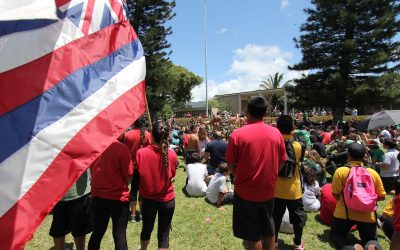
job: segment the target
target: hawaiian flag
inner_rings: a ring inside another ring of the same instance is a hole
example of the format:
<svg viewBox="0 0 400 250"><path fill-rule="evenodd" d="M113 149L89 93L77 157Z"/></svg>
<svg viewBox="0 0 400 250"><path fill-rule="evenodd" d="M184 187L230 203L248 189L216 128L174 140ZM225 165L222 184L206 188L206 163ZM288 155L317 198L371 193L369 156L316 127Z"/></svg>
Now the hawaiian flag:
<svg viewBox="0 0 400 250"><path fill-rule="evenodd" d="M56 203L105 148L145 111L145 63L144 52L135 32L127 19L126 0L45 0L20 0L16 1L1 1L0 7L0 249L22 249L40 224ZM53 10L47 6L54 6Z"/></svg>

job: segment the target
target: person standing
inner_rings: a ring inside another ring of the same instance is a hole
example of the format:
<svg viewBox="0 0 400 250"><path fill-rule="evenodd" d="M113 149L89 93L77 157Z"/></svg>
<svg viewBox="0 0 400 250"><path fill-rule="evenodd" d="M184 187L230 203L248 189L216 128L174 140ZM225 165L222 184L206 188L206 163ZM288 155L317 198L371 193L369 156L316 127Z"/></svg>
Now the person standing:
<svg viewBox="0 0 400 250"><path fill-rule="evenodd" d="M110 217L112 220L112 232L116 250L127 250L126 230L129 212L129 189L128 187L131 182L133 170L130 153L128 147L122 142L115 140L96 160L90 167L90 171L92 178L91 185L93 200L92 210L94 215L94 225L93 232L89 241L88 250L99 250L103 236L106 231Z"/></svg>
<svg viewBox="0 0 400 250"><path fill-rule="evenodd" d="M275 229L276 233L275 238L275 244L278 245L278 234L281 222L287 208L289 212L290 222L293 226L294 234L294 249L299 250L304 249L304 243L302 239L303 229L307 219L307 215L304 209L302 201L302 187L300 171L300 162L304 160L300 158L304 156L302 145L298 142L293 140L292 132L294 129L294 125L292 117L288 115L282 115L277 120L277 127L281 133L284 140L292 145L295 156L295 164L293 176L285 177L278 176L276 183L275 196L275 200L273 212L273 216L275 224Z"/></svg>
<svg viewBox="0 0 400 250"><path fill-rule="evenodd" d="M278 172L283 165L286 159L285 145L281 134L277 129L264 123L263 119L267 110L267 102L264 97L257 96L250 98L247 108L248 123L241 128L237 129L231 134L227 148L226 155L226 160L235 177L234 183L235 185L233 207L233 232L235 237L248 241L249 249L262 249L262 239L268 250L274 249L275 229L274 223L272 215L275 190L275 183L277 178Z"/></svg>
<svg viewBox="0 0 400 250"><path fill-rule="evenodd" d="M135 121L133 125L133 129L125 133L124 142L128 147L131 153L131 157L134 168L134 170L131 184L130 197L130 205L131 209L130 220L132 222L141 222L141 215L140 211L142 210L142 203L140 193L138 197L139 181L139 174L136 168L136 154L139 149L151 144L152 142L151 134L146 130L146 123L145 118L142 116ZM137 201L139 201L139 211L136 210Z"/></svg>
<svg viewBox="0 0 400 250"><path fill-rule="evenodd" d="M152 132L153 144L138 150L136 157L138 171L140 176L139 191L142 196L142 205L143 209L142 213L143 225L141 233L141 250L146 250L149 244L152 231L153 231L156 216L158 213L158 249L169 249L169 234L175 207L175 199L173 182L179 162L176 153L168 147L168 141L170 132L169 127L161 121L157 121L153 126Z"/></svg>
<svg viewBox="0 0 400 250"><path fill-rule="evenodd" d="M74 239L76 250L84 250L85 246L86 234L91 233L93 227L89 209L91 204L90 191L90 175L87 169L81 176L73 186L67 191L62 199L56 205L53 210L53 218L50 230L49 235L53 237L55 250L65 250L65 235L71 232Z"/></svg>
<svg viewBox="0 0 400 250"><path fill-rule="evenodd" d="M383 162L380 162L376 164L380 169L380 175L386 192L392 194L392 196L395 192L394 193L395 188L395 184L397 180L399 177L399 161L397 158L399 152L396 150L397 144L395 140L390 138L391 139L387 139L383 142L384 148L388 151L384 154L384 158Z"/></svg>

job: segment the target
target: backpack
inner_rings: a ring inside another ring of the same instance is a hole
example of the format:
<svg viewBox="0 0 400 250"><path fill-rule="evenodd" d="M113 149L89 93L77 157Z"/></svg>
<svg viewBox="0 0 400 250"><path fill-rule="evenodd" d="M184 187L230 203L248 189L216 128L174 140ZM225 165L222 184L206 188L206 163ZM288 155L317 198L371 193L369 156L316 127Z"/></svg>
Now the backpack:
<svg viewBox="0 0 400 250"><path fill-rule="evenodd" d="M300 143L302 147L302 151L300 159L300 162L296 162L296 156L295 151L293 145L294 140L292 139L288 139L290 140L285 140L285 145L287 158L283 167L279 172L277 176L282 177L290 178L294 177L297 163L299 163L303 160L305 151L305 144ZM300 168L300 164L299 165L299 170Z"/></svg>
<svg viewBox="0 0 400 250"><path fill-rule="evenodd" d="M371 212L376 211L376 205L378 196L375 191L374 183L372 177L365 167L361 166L355 167L350 167L350 171L348 177L347 177L345 186L342 192L343 192L344 202L347 215L347 208L350 208L352 210L360 212Z"/></svg>

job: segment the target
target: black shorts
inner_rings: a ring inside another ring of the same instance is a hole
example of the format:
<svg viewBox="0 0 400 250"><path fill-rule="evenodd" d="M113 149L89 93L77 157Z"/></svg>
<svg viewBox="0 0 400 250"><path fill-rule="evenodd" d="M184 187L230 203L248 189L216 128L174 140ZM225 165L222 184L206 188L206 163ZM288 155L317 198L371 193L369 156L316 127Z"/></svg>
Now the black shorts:
<svg viewBox="0 0 400 250"><path fill-rule="evenodd" d="M137 170L134 170L131 183L130 198L131 203L133 201L135 201L136 203L137 200L142 201L142 198L139 193L139 190L140 176Z"/></svg>
<svg viewBox="0 0 400 250"><path fill-rule="evenodd" d="M386 193L388 193L393 190L395 190L395 188L398 177L381 177L382 182Z"/></svg>
<svg viewBox="0 0 400 250"><path fill-rule="evenodd" d="M92 232L93 228L93 220L90 212L91 198L89 194L88 194L76 199L69 201L61 201L57 203L53 210L53 218L50 230L49 235L55 238L61 237L66 235L72 232L73 237L80 237Z"/></svg>
<svg viewBox="0 0 400 250"><path fill-rule="evenodd" d="M240 197L235 193L233 203L233 232L235 237L245 240L252 241L259 241L264 237L275 236L275 230L273 218L273 209L274 199L269 200L261 202L254 202L245 200Z"/></svg>

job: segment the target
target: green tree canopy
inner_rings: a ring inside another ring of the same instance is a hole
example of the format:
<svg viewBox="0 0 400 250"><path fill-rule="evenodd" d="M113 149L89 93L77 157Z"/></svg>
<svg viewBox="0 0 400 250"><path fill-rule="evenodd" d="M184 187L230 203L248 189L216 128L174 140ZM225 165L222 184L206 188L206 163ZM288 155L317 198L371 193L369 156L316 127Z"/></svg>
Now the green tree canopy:
<svg viewBox="0 0 400 250"><path fill-rule="evenodd" d="M175 0L158 0L128 0L127 2L130 15L130 21L136 31L145 51L146 61L146 83L147 87L146 92L150 111L154 113L162 111L166 104L173 106L187 102L191 99L191 91L194 86L198 85L202 82L201 78L184 68L174 64L169 60L169 56L172 52L170 49L170 44L167 39L168 35L172 34L172 29L165 23L174 17L173 9L175 6Z"/></svg>
<svg viewBox="0 0 400 250"><path fill-rule="evenodd" d="M385 84L393 85L392 74L399 69L400 49L400 42L394 40L395 35L399 32L400 26L399 14L400 10L399 2L395 0L312 0L313 8L304 9L308 16L307 21L300 28L301 34L299 39L294 39L297 47L301 49L303 56L302 61L288 68L309 73L302 78L296 80L297 86L291 89L292 97L297 98L303 104L311 106L330 106L334 114L334 120L341 120L346 106L356 105L360 108L363 104L378 102L389 93L383 91ZM366 96L375 97L366 99Z"/></svg>

